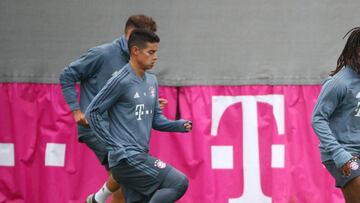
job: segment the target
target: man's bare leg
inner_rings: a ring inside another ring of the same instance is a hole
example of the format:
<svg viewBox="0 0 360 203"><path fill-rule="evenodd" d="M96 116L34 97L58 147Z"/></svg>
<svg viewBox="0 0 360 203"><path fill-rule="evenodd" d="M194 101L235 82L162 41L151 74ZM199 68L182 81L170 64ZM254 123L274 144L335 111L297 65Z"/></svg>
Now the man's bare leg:
<svg viewBox="0 0 360 203"><path fill-rule="evenodd" d="M360 177L356 177L345 186L342 190L346 203L360 203Z"/></svg>
<svg viewBox="0 0 360 203"><path fill-rule="evenodd" d="M87 198L86 203L105 203L109 196L112 195L112 203L125 203L125 198L121 189L119 185L113 178L109 172L109 177L107 181L102 187L99 191L94 194L89 195Z"/></svg>
<svg viewBox="0 0 360 203"><path fill-rule="evenodd" d="M122 190L119 185L112 176L110 173L110 175L106 185L108 189L112 192L112 199L111 203L125 203L125 198L123 193Z"/></svg>

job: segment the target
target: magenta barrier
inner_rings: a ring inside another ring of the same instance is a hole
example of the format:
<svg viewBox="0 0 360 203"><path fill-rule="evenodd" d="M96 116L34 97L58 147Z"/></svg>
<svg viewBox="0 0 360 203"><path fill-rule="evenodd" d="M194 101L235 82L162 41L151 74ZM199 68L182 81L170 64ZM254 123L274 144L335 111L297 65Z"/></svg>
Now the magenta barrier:
<svg viewBox="0 0 360 203"><path fill-rule="evenodd" d="M311 128L311 113L320 89L320 85L308 86L295 86L281 85L277 86L258 85L254 86L238 86L174 87L161 87L159 95L169 100L169 104L163 113L173 120L178 113L181 117L192 120L194 127L193 132L189 134L154 132L150 145L152 154L171 164L188 175L190 184L187 192L179 202L184 203L222 203L253 202L310 202L319 203L344 202L340 191L334 187L334 181L320 162L320 156L317 146L319 142ZM0 89L0 202L55 202L81 203L88 194L97 190L106 179L106 172L98 163L91 151L77 141L75 124L61 94L60 86L56 84L19 84L2 83ZM179 108L177 108L177 97L179 97Z"/></svg>

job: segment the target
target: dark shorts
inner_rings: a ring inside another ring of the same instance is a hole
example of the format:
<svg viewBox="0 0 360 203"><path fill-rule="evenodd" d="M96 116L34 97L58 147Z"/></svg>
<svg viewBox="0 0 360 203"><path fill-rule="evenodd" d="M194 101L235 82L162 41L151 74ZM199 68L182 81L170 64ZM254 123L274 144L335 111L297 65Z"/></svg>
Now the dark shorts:
<svg viewBox="0 0 360 203"><path fill-rule="evenodd" d="M355 168L351 171L351 175L347 177L342 175L342 174L339 168L337 168L334 162L335 161L330 160L323 162L323 163L326 168L335 179L336 183L335 186L340 188L344 188L346 185L348 183L355 178L359 176L360 176L360 170L359 166L357 169ZM360 164L359 162L358 160L358 164Z"/></svg>
<svg viewBox="0 0 360 203"><path fill-rule="evenodd" d="M140 153L127 158L120 161L119 164L111 168L111 172L114 178L118 182L120 182L124 189L125 195L127 197L132 197L136 194L141 194L142 199L137 196L138 200L129 202L146 202L151 196L160 186L166 176L173 167L157 158L145 153Z"/></svg>
<svg viewBox="0 0 360 203"><path fill-rule="evenodd" d="M100 162L106 169L107 170L109 170L108 163L108 159L107 157L108 153L105 148L105 144L104 146L103 142L99 141L95 134L92 132L93 133L82 134L79 138L79 142L84 143L94 152Z"/></svg>

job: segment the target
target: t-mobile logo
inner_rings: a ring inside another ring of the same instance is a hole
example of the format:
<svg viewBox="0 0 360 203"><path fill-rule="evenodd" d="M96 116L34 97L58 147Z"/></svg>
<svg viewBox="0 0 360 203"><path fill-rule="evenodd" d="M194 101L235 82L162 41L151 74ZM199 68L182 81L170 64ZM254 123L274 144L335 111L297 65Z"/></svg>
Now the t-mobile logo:
<svg viewBox="0 0 360 203"><path fill-rule="evenodd" d="M138 104L137 106L136 104L135 115L136 117L137 115L137 120L142 120L142 115L144 115L144 104Z"/></svg>
<svg viewBox="0 0 360 203"><path fill-rule="evenodd" d="M356 117L360 117L360 101L358 101L358 102L357 106L355 110L355 115ZM357 93L356 97L358 100L360 100L360 92L358 93Z"/></svg>
<svg viewBox="0 0 360 203"><path fill-rule="evenodd" d="M257 103L260 102L270 104L273 108L273 113L278 131L280 135L284 135L284 130L285 126L284 121L284 95L258 95L254 96L212 96L212 117L211 136L217 136L220 120L226 109L232 105L237 103L241 103L243 113L242 117L243 125L243 150L244 184L244 193L239 197L229 199L228 203L253 202L271 202L271 197L266 196L262 191L261 187L260 172L259 149L258 117ZM212 166L213 169L233 169L233 157L238 158L233 153L233 145L224 145L220 146L211 146ZM274 168L285 168L285 147L281 144L272 144L271 167Z"/></svg>

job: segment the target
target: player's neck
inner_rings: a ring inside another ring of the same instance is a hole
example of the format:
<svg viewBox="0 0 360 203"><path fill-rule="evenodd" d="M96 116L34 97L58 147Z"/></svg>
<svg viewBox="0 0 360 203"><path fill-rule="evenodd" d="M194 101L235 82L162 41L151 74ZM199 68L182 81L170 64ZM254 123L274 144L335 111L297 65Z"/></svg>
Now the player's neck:
<svg viewBox="0 0 360 203"><path fill-rule="evenodd" d="M143 77L145 73L144 69L140 68L141 66L139 64L132 60L130 60L130 62L129 62L131 67L134 71L136 75L142 78Z"/></svg>

